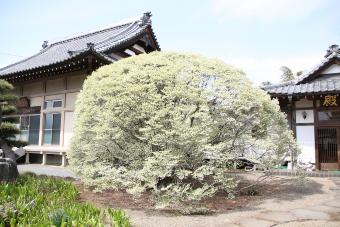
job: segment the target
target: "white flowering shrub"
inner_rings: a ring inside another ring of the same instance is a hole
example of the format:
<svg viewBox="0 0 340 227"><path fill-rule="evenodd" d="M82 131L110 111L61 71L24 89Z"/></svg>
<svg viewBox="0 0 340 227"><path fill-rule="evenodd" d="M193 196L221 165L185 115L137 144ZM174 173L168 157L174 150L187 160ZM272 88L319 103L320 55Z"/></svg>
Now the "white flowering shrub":
<svg viewBox="0 0 340 227"><path fill-rule="evenodd" d="M225 191L230 197L238 182L226 174L232 159L243 156L270 167L278 163L290 152L297 152L297 146L276 101L272 101L265 92L253 86L241 71L220 61L208 59L199 56L164 52L155 52L148 54L130 57L101 68L90 76L85 82L76 104L76 114L75 131L69 155L71 165L88 185L92 185L99 189L123 189L137 197L148 190L159 206L172 206L209 197L220 191Z"/></svg>

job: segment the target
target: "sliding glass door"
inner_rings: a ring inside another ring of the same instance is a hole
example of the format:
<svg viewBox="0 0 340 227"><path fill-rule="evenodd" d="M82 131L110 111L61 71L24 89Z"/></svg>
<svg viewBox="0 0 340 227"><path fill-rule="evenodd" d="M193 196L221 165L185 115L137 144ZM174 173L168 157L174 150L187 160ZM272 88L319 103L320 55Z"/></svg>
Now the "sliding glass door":
<svg viewBox="0 0 340 227"><path fill-rule="evenodd" d="M61 117L61 113L46 113L44 117L44 144L47 145L59 145L60 143L60 137Z"/></svg>
<svg viewBox="0 0 340 227"><path fill-rule="evenodd" d="M20 137L19 139L23 141L27 141L29 145L38 145L39 141L39 135L40 119L40 115L23 115L19 117L20 119Z"/></svg>

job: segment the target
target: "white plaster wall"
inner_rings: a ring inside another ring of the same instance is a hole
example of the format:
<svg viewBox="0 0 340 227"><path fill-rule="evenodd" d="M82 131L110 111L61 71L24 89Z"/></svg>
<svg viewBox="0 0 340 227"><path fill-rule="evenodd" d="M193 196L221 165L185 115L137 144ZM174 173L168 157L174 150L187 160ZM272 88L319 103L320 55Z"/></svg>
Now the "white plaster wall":
<svg viewBox="0 0 340 227"><path fill-rule="evenodd" d="M65 116L64 133L64 147L69 147L70 144L70 140L73 134L74 118L74 112L65 112Z"/></svg>
<svg viewBox="0 0 340 227"><path fill-rule="evenodd" d="M16 88L15 86L13 90L11 90L11 93L19 97L21 96L21 87L20 86L16 86Z"/></svg>
<svg viewBox="0 0 340 227"><path fill-rule="evenodd" d="M314 111L312 110L297 110L295 111L296 117L296 123L314 123ZM306 117L304 120L303 116L303 112L306 112Z"/></svg>
<svg viewBox="0 0 340 227"><path fill-rule="evenodd" d="M83 84L86 77L85 75L79 75L75 76L71 76L67 77L67 88L68 90L73 89L81 89Z"/></svg>
<svg viewBox="0 0 340 227"><path fill-rule="evenodd" d="M326 69L319 74L329 74L336 73L340 73L340 65L336 64L334 64L330 66Z"/></svg>
<svg viewBox="0 0 340 227"><path fill-rule="evenodd" d="M54 80L47 80L46 83L46 91L47 93L50 92L62 91L65 90L65 86L64 81L63 79L56 79Z"/></svg>
<svg viewBox="0 0 340 227"><path fill-rule="evenodd" d="M45 96L45 100L63 100L64 96L63 94L59 94L57 95L53 95Z"/></svg>
<svg viewBox="0 0 340 227"><path fill-rule="evenodd" d="M42 96L40 97L34 97L30 98L30 106L33 106L31 107L36 106L41 106L43 102L43 98Z"/></svg>
<svg viewBox="0 0 340 227"><path fill-rule="evenodd" d="M77 96L79 93L77 92L75 93L67 93L66 96L66 108L70 109L74 109L75 108L75 104L77 97Z"/></svg>
<svg viewBox="0 0 340 227"><path fill-rule="evenodd" d="M35 94L39 94L43 93L43 83L41 82L36 82L38 83L33 83L25 84L23 87L23 96L27 96Z"/></svg>
<svg viewBox="0 0 340 227"><path fill-rule="evenodd" d="M297 142L300 146L301 150L301 154L299 155L298 160L304 163L315 163L315 141L314 130L314 126L296 126L296 136Z"/></svg>
<svg viewBox="0 0 340 227"><path fill-rule="evenodd" d="M54 146L46 145L36 146L34 145L26 147L29 151L38 151L40 152L45 151L52 152L67 151L70 141L70 139L72 136L74 120L74 113L70 111L74 109L75 102L78 94L81 89L86 76L87 75L83 72L79 73L75 73L65 74L62 78L50 80L46 80L46 84L42 81L24 84L16 84L13 92L19 96L27 96L30 100L31 106L40 106L44 104L44 100L50 100L59 99L63 101L63 106L53 109L42 109L42 112L51 112L56 111L62 113L61 142L61 146ZM44 139L43 138L43 124L41 123L40 129L40 140ZM42 117L40 122L43 122L43 118ZM21 95L21 89L24 92Z"/></svg>

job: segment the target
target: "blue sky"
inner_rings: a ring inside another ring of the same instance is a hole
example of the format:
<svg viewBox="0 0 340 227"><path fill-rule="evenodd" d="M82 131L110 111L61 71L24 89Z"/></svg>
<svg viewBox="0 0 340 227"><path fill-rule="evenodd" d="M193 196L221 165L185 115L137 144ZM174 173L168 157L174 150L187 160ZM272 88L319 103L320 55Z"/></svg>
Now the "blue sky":
<svg viewBox="0 0 340 227"><path fill-rule="evenodd" d="M0 2L0 68L38 52L44 40L55 41L83 32L95 30L129 18L139 16L146 11L152 11L153 26L162 49L175 51L196 53L215 58L219 58L244 70L249 78L256 83L267 80L278 82L280 75L280 66L287 65L295 71L307 69L320 61L329 45L334 44L340 44L340 1L334 0L198 0L177 1L144 0L132 1L98 0L94 1L80 0L65 0L53 1L33 0L29 1L9 0Z"/></svg>

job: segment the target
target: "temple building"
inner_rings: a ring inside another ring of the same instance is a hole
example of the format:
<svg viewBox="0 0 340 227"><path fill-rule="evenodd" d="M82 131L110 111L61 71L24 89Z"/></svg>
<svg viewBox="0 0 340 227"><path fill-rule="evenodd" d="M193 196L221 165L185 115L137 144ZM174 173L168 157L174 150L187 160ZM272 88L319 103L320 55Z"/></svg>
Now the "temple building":
<svg viewBox="0 0 340 227"><path fill-rule="evenodd" d="M309 71L303 74L295 80L280 84L267 86L263 88L270 94L272 98L277 98L281 108L286 114L290 127L293 131L302 151L298 159L299 161L312 164L319 170L340 170L340 70L340 49L338 45L333 45L329 47L323 60L317 65Z"/></svg>
<svg viewBox="0 0 340 227"><path fill-rule="evenodd" d="M130 56L161 50L151 26L151 13L144 13L141 18L101 30L49 44L45 41L40 52L30 57L0 69L0 79L4 79L15 85L14 93L20 97L17 103L17 113L14 117L18 117L18 126L21 132L19 139L26 141L30 144L24 148L26 152L26 162L35 161L43 164L50 163L58 163L64 166L66 162L66 156L73 128L75 101L87 76L100 67Z"/></svg>

